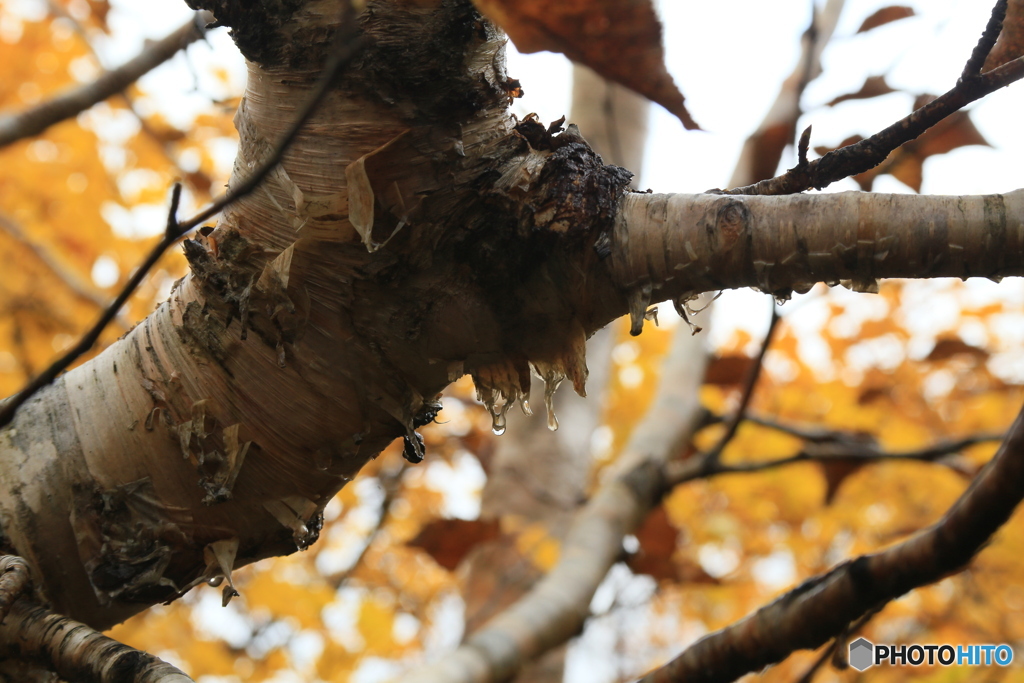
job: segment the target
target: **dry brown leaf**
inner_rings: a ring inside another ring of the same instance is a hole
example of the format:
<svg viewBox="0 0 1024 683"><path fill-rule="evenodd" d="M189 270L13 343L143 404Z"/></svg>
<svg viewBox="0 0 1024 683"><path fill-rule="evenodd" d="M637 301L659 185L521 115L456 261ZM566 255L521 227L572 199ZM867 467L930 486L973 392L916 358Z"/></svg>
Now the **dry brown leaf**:
<svg viewBox="0 0 1024 683"><path fill-rule="evenodd" d="M449 570L454 570L462 560L477 544L498 538L501 533L499 524L497 520L485 521L478 520L472 521L453 519L440 519L432 522L423 527L417 536L406 545L423 549L441 566Z"/></svg>
<svg viewBox="0 0 1024 683"><path fill-rule="evenodd" d="M633 573L647 574L658 580L676 580L677 573L673 558L677 543L679 532L670 522L665 507L662 505L652 510L635 534L640 544L639 550L626 561Z"/></svg>
<svg viewBox="0 0 1024 683"><path fill-rule="evenodd" d="M987 58L982 70L983 72L991 70L1024 54L1024 0L1009 0L1002 30L992 51Z"/></svg>
<svg viewBox="0 0 1024 683"><path fill-rule="evenodd" d="M531 53L545 50L562 53L574 61L588 66L602 76L625 86L661 105L679 118L687 129L699 128L684 106L684 98L675 85L665 66L661 24L650 0L473 0L478 9L506 32L520 52Z"/></svg>
<svg viewBox="0 0 1024 683"><path fill-rule="evenodd" d="M871 76L866 79L859 90L855 92L842 95L835 98L825 105L831 107L843 102L850 100L867 99L891 93L896 91L886 82L885 76Z"/></svg>
<svg viewBox="0 0 1024 683"><path fill-rule="evenodd" d="M958 355L968 355L980 361L984 361L988 359L989 353L984 349L968 344L960 339L952 338L939 339L932 350L926 358L929 361L939 361L946 360Z"/></svg>
<svg viewBox="0 0 1024 683"><path fill-rule="evenodd" d="M705 379L706 384L725 386L742 384L749 373L754 361L751 357L737 355L730 355L713 358L706 372Z"/></svg>
<svg viewBox="0 0 1024 683"><path fill-rule="evenodd" d="M886 24L916 15L914 11L911 7L905 6L890 6L878 10L867 18L864 21L857 32L862 33Z"/></svg>

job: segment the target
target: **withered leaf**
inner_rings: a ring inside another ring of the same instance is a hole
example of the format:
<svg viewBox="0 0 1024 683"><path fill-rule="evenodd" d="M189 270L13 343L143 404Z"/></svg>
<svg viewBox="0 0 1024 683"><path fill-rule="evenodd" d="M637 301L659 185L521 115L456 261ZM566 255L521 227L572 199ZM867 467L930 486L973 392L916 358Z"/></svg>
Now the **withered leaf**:
<svg viewBox="0 0 1024 683"><path fill-rule="evenodd" d="M431 522L423 527L419 533L408 545L423 549L441 566L449 570L454 570L464 558L477 544L498 538L501 533L498 520L483 521L479 520L441 519Z"/></svg>
<svg viewBox="0 0 1024 683"><path fill-rule="evenodd" d="M949 359L958 355L965 355L970 356L980 361L984 361L988 359L989 353L984 349L968 344L960 339L952 338L938 339L932 350L926 358L926 360L935 362Z"/></svg>
<svg viewBox="0 0 1024 683"><path fill-rule="evenodd" d="M586 65L605 78L619 83L656 102L678 117L687 129L699 128L685 107L684 98L674 83L664 64L661 24L650 0L473 0L478 9L506 32L520 52L531 53L545 50L562 53L574 61Z"/></svg>
<svg viewBox="0 0 1024 683"><path fill-rule="evenodd" d="M824 501L824 505L830 505L834 500L843 482L850 476L862 468L866 464L863 462L837 460L833 461L821 462L820 465L826 484L826 489Z"/></svg>
<svg viewBox="0 0 1024 683"><path fill-rule="evenodd" d="M874 168L853 177L863 191L870 191L876 178L884 174L891 175L916 191L920 192L923 180L923 164L929 157L946 153L963 146L976 145L990 146L988 142L975 127L967 112L959 111L945 118L916 139L906 143L892 152L885 161ZM833 150L853 144L863 139L855 134L846 139L836 148L816 147L815 151L823 155ZM914 105L915 111L935 98L931 95L921 95L916 98Z"/></svg>
<svg viewBox="0 0 1024 683"><path fill-rule="evenodd" d="M752 358L740 355L730 355L712 358L705 375L705 384L724 386L742 384L748 374L754 362Z"/></svg>
<svg viewBox="0 0 1024 683"><path fill-rule="evenodd" d="M911 7L905 6L890 6L878 10L864 20L857 32L860 33L866 32L883 25L902 19L916 15L914 11Z"/></svg>
<svg viewBox="0 0 1024 683"><path fill-rule="evenodd" d="M983 72L991 70L1016 58L1024 55L1024 0L1009 0L1002 30L994 47L987 58L982 70Z"/></svg>
<svg viewBox="0 0 1024 683"><path fill-rule="evenodd" d="M648 574L657 580L676 580L677 573L672 557L676 549L679 532L670 522L665 507L661 505L651 511L635 535L639 541L640 546L638 551L629 557L627 564L634 573Z"/></svg>
<svg viewBox="0 0 1024 683"><path fill-rule="evenodd" d="M884 75L880 76L872 76L867 78L858 91L838 96L826 104L831 107L849 100L866 99L876 97L894 92L896 91L887 83Z"/></svg>

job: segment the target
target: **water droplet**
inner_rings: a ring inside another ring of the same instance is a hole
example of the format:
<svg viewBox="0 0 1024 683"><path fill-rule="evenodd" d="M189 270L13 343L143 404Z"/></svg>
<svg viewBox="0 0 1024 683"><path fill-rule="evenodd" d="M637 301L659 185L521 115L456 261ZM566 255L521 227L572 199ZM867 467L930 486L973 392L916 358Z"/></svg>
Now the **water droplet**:
<svg viewBox="0 0 1024 683"><path fill-rule="evenodd" d="M499 412L492 412L492 432L496 435L500 436L506 431L505 406Z"/></svg>
<svg viewBox="0 0 1024 683"><path fill-rule="evenodd" d="M553 398L555 393L563 378L553 373L544 377L545 385L545 406L547 413L547 425L550 430L554 431L558 429L558 423L553 404Z"/></svg>
<svg viewBox="0 0 1024 683"><path fill-rule="evenodd" d="M528 396L523 395L520 399L520 406L524 415L528 416L532 416L533 412L529 402Z"/></svg>
<svg viewBox="0 0 1024 683"><path fill-rule="evenodd" d="M785 304L789 299L788 297L775 296L774 299L776 305L781 306Z"/></svg>

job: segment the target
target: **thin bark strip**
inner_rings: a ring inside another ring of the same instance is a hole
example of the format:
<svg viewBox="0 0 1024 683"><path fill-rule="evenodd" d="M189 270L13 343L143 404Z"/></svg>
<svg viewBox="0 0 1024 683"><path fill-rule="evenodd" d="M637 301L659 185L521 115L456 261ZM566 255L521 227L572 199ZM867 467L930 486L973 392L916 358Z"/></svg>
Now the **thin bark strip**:
<svg viewBox="0 0 1024 683"><path fill-rule="evenodd" d="M706 357L700 350L704 340L681 328L663 371L663 380L651 409L636 428L612 475L575 518L563 544L558 565L518 602L478 630L462 646L432 664L417 669L402 679L402 683L486 683L508 680L525 664L577 634L588 616L591 599L610 568L621 558L623 538L641 523L663 489L662 468L690 439L702 413L697 392L703 379Z"/></svg>
<svg viewBox="0 0 1024 683"><path fill-rule="evenodd" d="M137 56L120 67L106 72L96 80L53 98L21 113L0 118L0 149L22 139L40 134L51 126L69 118L122 91L147 73L172 57L179 51L204 36L206 23L212 19L212 14L200 11L179 28L164 38L147 47Z"/></svg>
<svg viewBox="0 0 1024 683"><path fill-rule="evenodd" d="M703 638L670 663L646 676L642 683L724 683L782 660L795 650L816 648L839 634L861 616L914 589L936 581L963 568L1008 519L1024 496L1024 415L1022 411L994 458L938 523L887 550L849 560L825 574L814 577L738 623Z"/></svg>
<svg viewBox="0 0 1024 683"><path fill-rule="evenodd" d="M192 683L192 679L173 666L148 653L142 652L107 637L87 626L39 607L21 601L17 602L0 628L0 657L10 657L40 662L65 680L82 683Z"/></svg>
<svg viewBox="0 0 1024 683"><path fill-rule="evenodd" d="M4 621L14 603L31 586L31 579L27 563L20 557L5 555L0 557L0 625Z"/></svg>
<svg viewBox="0 0 1024 683"><path fill-rule="evenodd" d="M627 194L622 201L606 271L625 296L603 314L607 320L621 314L626 305L634 316L654 300L685 300L705 291L753 287L782 299L808 291L815 283L842 284L856 291L876 291L878 278L986 277L992 279L1024 274L1024 189L1001 195L965 196L890 195L852 192L823 195L757 196Z"/></svg>

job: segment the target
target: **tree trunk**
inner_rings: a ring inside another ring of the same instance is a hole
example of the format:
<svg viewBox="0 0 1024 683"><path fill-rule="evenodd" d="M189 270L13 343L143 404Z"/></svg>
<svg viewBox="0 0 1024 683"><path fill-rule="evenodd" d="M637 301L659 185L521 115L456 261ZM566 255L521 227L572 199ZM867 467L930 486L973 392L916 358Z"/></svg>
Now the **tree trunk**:
<svg viewBox="0 0 1024 683"><path fill-rule="evenodd" d="M100 629L262 557L290 553L316 540L323 505L394 438L406 438L409 459L423 457L415 427L432 418L434 397L454 378L470 372L499 425L511 404L526 395L531 367L550 387L567 378L581 394L586 377L585 338L613 318L630 311L637 332L651 297L684 298L711 288L755 286L780 296L822 280L869 288L875 277L1002 276L1024 271L1024 193L974 198L820 195L779 198L626 194L628 172L602 163L572 128L557 136L536 121L511 121L506 108L518 85L504 74L503 36L477 14L467 0L432 0L414 3L370 2L360 21L367 45L260 190L227 209L215 229L184 243L191 270L159 309L98 358L68 373L25 405L0 435L2 551L24 556L53 609ZM318 76L337 18L320 3L265 3L251 9L213 1L197 2L230 27L251 66L248 87L236 118L241 141L233 185L267 154Z"/></svg>

